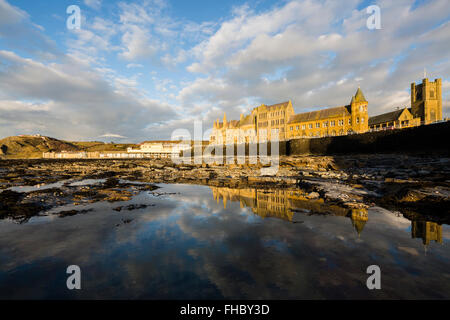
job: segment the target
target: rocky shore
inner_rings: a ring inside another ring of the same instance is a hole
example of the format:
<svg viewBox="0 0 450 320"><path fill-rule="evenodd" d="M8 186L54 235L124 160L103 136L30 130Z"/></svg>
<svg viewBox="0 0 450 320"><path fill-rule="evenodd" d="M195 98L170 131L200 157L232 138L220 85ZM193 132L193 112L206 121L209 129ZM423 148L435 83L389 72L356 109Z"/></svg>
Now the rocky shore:
<svg viewBox="0 0 450 320"><path fill-rule="evenodd" d="M241 165L175 164L170 159L122 160L0 160L0 218L8 217L24 222L30 217L48 209L66 204L74 204L91 203L99 201L125 201L142 191L155 192L158 183L175 183L198 184L218 187L241 188L294 189L301 192L305 199L318 199L347 208L366 208L377 205L400 212L409 218L430 220L442 223L450 221L450 158L430 156L374 155L341 156L303 156L281 157L278 170L261 165ZM60 216L78 214L74 212L61 212ZM135 208L126 206L117 210L132 210ZM88 180L96 181L91 184L77 183Z"/></svg>

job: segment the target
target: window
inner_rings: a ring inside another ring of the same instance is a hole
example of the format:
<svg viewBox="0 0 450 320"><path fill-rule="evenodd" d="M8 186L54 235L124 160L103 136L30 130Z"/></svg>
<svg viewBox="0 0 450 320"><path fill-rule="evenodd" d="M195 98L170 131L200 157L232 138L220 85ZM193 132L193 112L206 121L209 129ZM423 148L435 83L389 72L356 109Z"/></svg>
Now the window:
<svg viewBox="0 0 450 320"><path fill-rule="evenodd" d="M309 124L309 129L312 129L313 128L313 124Z"/></svg>
<svg viewBox="0 0 450 320"><path fill-rule="evenodd" d="M293 131L293 126L290 126L290 131Z"/></svg>
<svg viewBox="0 0 450 320"><path fill-rule="evenodd" d="M363 116L361 119L361 123L364 123L365 120Z"/></svg>
<svg viewBox="0 0 450 320"><path fill-rule="evenodd" d="M328 123L326 120L323 124L324 129L325 128L328 127Z"/></svg>
<svg viewBox="0 0 450 320"><path fill-rule="evenodd" d="M297 124L296 129L297 130L299 130L299 126Z"/></svg>
<svg viewBox="0 0 450 320"><path fill-rule="evenodd" d="M320 128L320 123L316 123L316 128Z"/></svg>
<svg viewBox="0 0 450 320"><path fill-rule="evenodd" d="M302 126L303 131L304 130L306 129L306 125L304 123Z"/></svg>
<svg viewBox="0 0 450 320"><path fill-rule="evenodd" d="M348 119L348 124L351 125L351 119Z"/></svg>
<svg viewBox="0 0 450 320"><path fill-rule="evenodd" d="M430 92L430 98L434 98L434 92L432 89Z"/></svg>
<svg viewBox="0 0 450 320"><path fill-rule="evenodd" d="M359 117L356 118L356 123L359 124Z"/></svg>

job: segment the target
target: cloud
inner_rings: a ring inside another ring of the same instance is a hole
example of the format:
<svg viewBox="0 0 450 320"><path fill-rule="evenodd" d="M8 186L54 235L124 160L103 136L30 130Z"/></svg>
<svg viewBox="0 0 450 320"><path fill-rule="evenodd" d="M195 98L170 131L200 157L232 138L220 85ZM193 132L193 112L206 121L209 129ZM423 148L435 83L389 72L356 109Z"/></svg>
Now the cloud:
<svg viewBox="0 0 450 320"><path fill-rule="evenodd" d="M184 87L179 93L178 98L182 105L187 106L199 100L205 105L222 105L229 116L235 119L239 117L238 111L249 97L254 97L253 102L269 104L292 99L296 112L347 104L360 85L369 102L369 114L373 115L409 104L409 88L412 81L420 81L423 68L427 68L431 77L445 78L449 74L450 24L448 20L450 9L444 0L424 3L413 9L413 1L382 2L382 30L368 30L365 25L368 16L364 8L357 9L358 1L339 3L331 1L315 2L306 0L289 2L262 13L255 13L245 6L235 11L235 17L223 22L213 35L192 48L190 53L196 58L186 69L190 72L199 76Z"/></svg>
<svg viewBox="0 0 450 320"><path fill-rule="evenodd" d="M101 0L84 0L84 4L93 9L97 9L96 10L100 9L102 2Z"/></svg>
<svg viewBox="0 0 450 320"><path fill-rule="evenodd" d="M145 128L151 123L171 119L176 117L170 106L153 99L148 98L138 90L129 89L134 83L116 77L113 82L106 81L101 74L70 59L63 64L50 63L46 64L19 56L12 52L1 50L0 55L0 60L7 62L6 66L0 69L0 104L3 110L9 109L5 119L11 119L0 128L0 135L20 134L24 128L36 126L40 133L67 139L80 139L90 137L96 137L114 128L116 134L140 141L146 138ZM34 107L25 101L40 101L39 108ZM21 107L14 112L10 110L17 106ZM2 111L2 118L6 115ZM16 101L13 105L10 101Z"/></svg>
<svg viewBox="0 0 450 320"><path fill-rule="evenodd" d="M104 134L98 137L103 138L113 138L126 139L127 137L119 135L120 134L107 133L105 134Z"/></svg>
<svg viewBox="0 0 450 320"><path fill-rule="evenodd" d="M127 66L125 66L129 69L130 68L141 68L144 66L141 64L129 63L131 64L127 64Z"/></svg>
<svg viewBox="0 0 450 320"><path fill-rule="evenodd" d="M37 55L44 59L52 59L59 55L60 53L54 42L42 33L43 27L32 22L29 15L24 11L10 4L4 0L0 0L0 46L7 46L15 50L20 50Z"/></svg>
<svg viewBox="0 0 450 320"><path fill-rule="evenodd" d="M0 62L0 99L10 118L14 118L13 106L18 108L14 127L7 125L0 128L0 134L11 134L22 128L32 132L33 126L22 122L36 119L35 131L46 130L57 136L98 136L110 131L133 139L167 138L174 129L192 127L194 120L203 120L205 129L226 112L229 119L238 119L239 115L262 103L269 104L291 99L297 112L347 104L359 85L369 101L369 114L373 115L409 105L409 88L412 81L420 82L425 67L429 78L443 78L444 116L449 116L450 47L450 10L445 0L414 4L412 0L380 1L382 30L366 29L367 12L358 0L350 0L345 2L300 0L282 2L260 11L249 6L233 7L230 16L208 21L192 21L182 16L175 16L170 3L157 0L138 2L119 2L112 12L98 12L95 17L86 16L81 30L64 30L64 40L56 46L43 28L33 22L29 13L0 0L0 44L3 58ZM85 130L68 129L52 123L64 121L68 118L74 127L85 126ZM28 109L36 118L26 116L18 110ZM147 108L154 108L155 112L148 112Z"/></svg>
<svg viewBox="0 0 450 320"><path fill-rule="evenodd" d="M158 50L158 45L153 42L157 40L152 40L148 32L144 29L138 26L133 25L126 27L129 29L122 35L122 42L124 46L122 51L119 56L127 60L146 59L152 58L156 54Z"/></svg>

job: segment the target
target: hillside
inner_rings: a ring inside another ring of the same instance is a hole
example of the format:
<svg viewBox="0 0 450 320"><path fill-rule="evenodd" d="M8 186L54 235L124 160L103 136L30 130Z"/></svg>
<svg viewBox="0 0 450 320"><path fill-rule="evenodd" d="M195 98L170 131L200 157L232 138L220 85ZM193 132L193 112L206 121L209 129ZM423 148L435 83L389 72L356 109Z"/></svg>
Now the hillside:
<svg viewBox="0 0 450 320"><path fill-rule="evenodd" d="M129 147L137 147L133 144L115 144L99 142L74 142L59 140L51 137L41 136L22 135L20 136L12 136L0 140L0 158L16 159L41 158L43 152L79 151L125 151Z"/></svg>

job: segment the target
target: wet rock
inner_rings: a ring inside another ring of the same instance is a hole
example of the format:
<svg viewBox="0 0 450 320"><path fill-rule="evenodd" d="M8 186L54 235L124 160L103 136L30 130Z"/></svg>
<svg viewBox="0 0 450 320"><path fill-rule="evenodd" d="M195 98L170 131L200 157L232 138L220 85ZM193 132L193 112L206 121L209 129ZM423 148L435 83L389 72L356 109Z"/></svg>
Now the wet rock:
<svg viewBox="0 0 450 320"><path fill-rule="evenodd" d="M119 212L123 209L124 210L132 211L130 210L144 209L148 207L149 206L156 206L153 204L148 205L144 204L131 204L133 205L124 206L120 206L112 209Z"/></svg>
<svg viewBox="0 0 450 320"><path fill-rule="evenodd" d="M320 197L320 194L317 192L312 192L308 194L307 197L309 199L316 199Z"/></svg>
<svg viewBox="0 0 450 320"><path fill-rule="evenodd" d="M60 217L64 217L73 216L79 214L84 214L93 211L93 209L86 209L82 210L73 210L61 211L56 214Z"/></svg>

